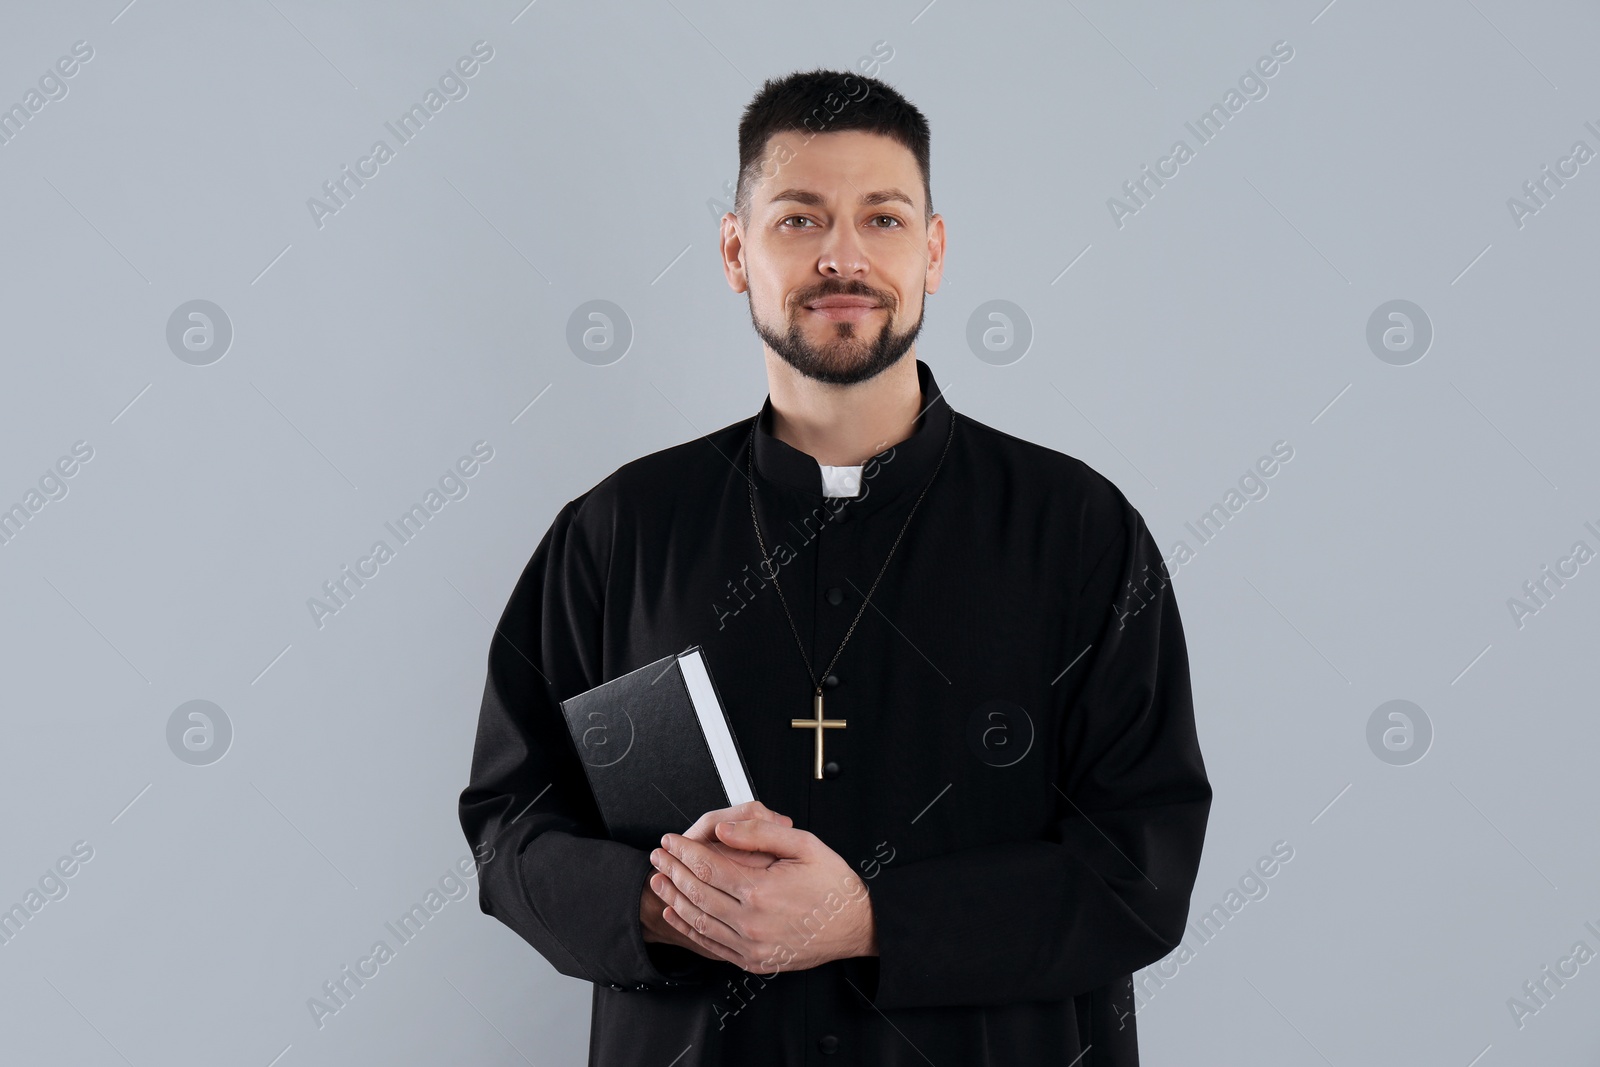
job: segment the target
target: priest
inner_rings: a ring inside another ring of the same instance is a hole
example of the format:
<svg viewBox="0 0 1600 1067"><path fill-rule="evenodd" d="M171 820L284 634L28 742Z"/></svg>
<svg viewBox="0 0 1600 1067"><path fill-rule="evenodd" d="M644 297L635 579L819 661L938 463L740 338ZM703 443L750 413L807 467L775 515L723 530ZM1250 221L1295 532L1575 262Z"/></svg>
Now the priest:
<svg viewBox="0 0 1600 1067"><path fill-rule="evenodd" d="M492 640L469 783L460 796L460 825L481 855L480 906L530 943L559 973L593 983L589 1062L597 1067L831 1063L1123 1067L1138 1063L1131 974L1176 949L1183 933L1212 797L1196 735L1185 641L1170 577L1142 516L1112 482L1077 459L956 412L913 344L944 267L945 221L931 211L927 120L889 85L857 75L814 70L765 84L741 119L739 194L722 224L722 265L732 290L747 294L770 389L758 414L628 463L559 509L514 588ZM682 828L648 851L609 840L557 702L693 644L700 646L747 762L758 801L714 812L683 812Z"/></svg>

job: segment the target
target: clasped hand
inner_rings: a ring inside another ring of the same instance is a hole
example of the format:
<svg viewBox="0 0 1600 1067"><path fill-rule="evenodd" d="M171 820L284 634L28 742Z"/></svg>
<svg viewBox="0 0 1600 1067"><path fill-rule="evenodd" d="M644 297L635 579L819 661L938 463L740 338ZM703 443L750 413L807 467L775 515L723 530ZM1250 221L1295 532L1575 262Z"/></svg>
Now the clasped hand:
<svg viewBox="0 0 1600 1067"><path fill-rule="evenodd" d="M642 904L642 917L653 919L656 905L675 938L646 923L647 939L679 943L708 958L728 961L751 973L770 974L782 969L803 970L835 959L877 955L876 928L867 886L838 854L810 832L793 828L793 820L754 801L706 813L684 834L666 834L650 857L658 873L652 874Z"/></svg>

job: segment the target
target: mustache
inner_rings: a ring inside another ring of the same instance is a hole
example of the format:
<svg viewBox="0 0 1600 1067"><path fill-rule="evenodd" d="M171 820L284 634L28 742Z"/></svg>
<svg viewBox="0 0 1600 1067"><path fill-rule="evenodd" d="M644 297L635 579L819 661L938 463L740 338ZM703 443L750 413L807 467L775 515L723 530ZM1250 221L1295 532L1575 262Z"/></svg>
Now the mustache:
<svg viewBox="0 0 1600 1067"><path fill-rule="evenodd" d="M827 286L803 292L795 301L796 305L801 307L829 296L858 296L867 298L892 310L897 304L891 295L874 290L862 283L855 283L847 286Z"/></svg>

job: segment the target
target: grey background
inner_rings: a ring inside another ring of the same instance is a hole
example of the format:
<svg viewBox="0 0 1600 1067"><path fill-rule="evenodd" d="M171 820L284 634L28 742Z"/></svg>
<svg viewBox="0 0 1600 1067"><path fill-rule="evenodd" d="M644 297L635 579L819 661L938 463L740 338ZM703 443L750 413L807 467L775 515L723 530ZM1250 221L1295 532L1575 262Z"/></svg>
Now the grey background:
<svg viewBox="0 0 1600 1067"><path fill-rule="evenodd" d="M0 104L14 104L80 39L95 54L0 152L4 389L0 396L0 507L19 502L78 440L94 455L0 552L4 604L1 905L17 904L79 840L94 854L0 952L0 1062L102 1064L582 1063L590 993L477 908L475 881L320 1029L306 1003L469 852L457 824L493 620L557 508L628 460L750 415L766 395L759 343L718 267L715 218L732 198L738 115L764 77L893 51L881 69L932 121L934 203L949 225L949 268L918 347L960 412L1081 458L1118 482L1167 548L1281 439L1295 455L1174 577L1188 636L1201 741L1216 795L1192 913L1210 910L1280 840L1295 856L1140 1008L1141 1044L1148 1064L1594 1064L1600 1056L1600 964L1589 963L1519 1029L1506 1002L1581 940L1600 951L1593 700L1600 564L1589 563L1519 628L1506 602L1600 524L1593 426L1595 238L1600 162L1590 162L1519 228L1506 202L1600 124L1595 9L1576 3L1031 4L909 3L758 8L728 3L208 4L7 5L0 40ZM319 629L305 605L481 439L495 454L426 528ZM306 205L480 39L495 51L466 87L319 229ZM1281 39L1295 50L1254 100L1119 229L1106 205ZM1435 333L1423 359L1395 367L1367 347L1368 316L1394 298L1419 304ZM622 359L596 367L567 347L568 316L593 298L621 306L635 334ZM234 333L222 359L194 367L167 346L168 317L196 298L220 305ZM168 748L168 719L191 699L220 706L234 732L224 759L195 767ZM1366 740L1374 709L1397 698L1420 706L1434 735L1423 759L1392 766ZM997 367L967 346L969 318L997 298L1023 308L1034 335L1026 355Z"/></svg>

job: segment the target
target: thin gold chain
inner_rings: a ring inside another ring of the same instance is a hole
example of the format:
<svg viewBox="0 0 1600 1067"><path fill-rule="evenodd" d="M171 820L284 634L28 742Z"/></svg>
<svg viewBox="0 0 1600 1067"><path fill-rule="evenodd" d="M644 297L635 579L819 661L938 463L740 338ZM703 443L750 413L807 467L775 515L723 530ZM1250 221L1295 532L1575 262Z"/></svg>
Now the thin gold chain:
<svg viewBox="0 0 1600 1067"><path fill-rule="evenodd" d="M928 481L924 486L887 555L881 568L864 598L856 616L821 677L826 678L854 631L923 498L941 468L953 437L956 414L951 410L949 431L940 459ZM810 677L809 657L777 580L777 571L771 567L771 558L766 551L756 511L753 472L753 457L757 417L752 423L747 460L747 479L752 518L764 567L771 570L771 579L778 593L807 670ZM813 675L815 691L819 696L822 692L822 682Z"/></svg>

